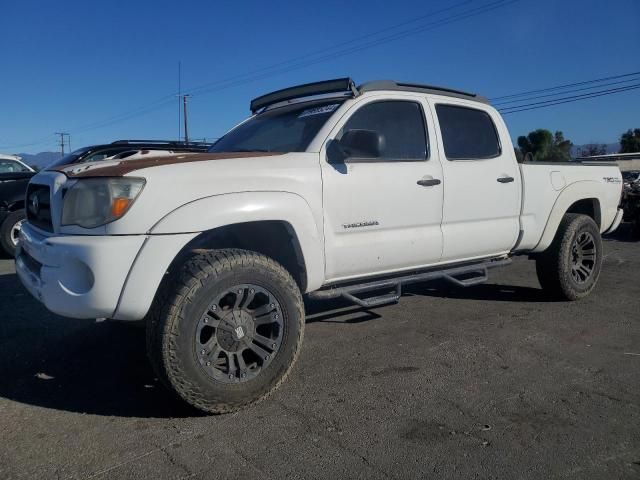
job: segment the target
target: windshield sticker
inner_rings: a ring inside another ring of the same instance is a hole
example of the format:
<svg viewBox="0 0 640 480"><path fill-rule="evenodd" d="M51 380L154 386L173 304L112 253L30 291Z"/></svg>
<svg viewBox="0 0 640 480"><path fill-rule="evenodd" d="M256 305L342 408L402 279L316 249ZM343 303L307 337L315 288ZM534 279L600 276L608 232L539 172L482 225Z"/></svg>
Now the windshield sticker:
<svg viewBox="0 0 640 480"><path fill-rule="evenodd" d="M323 114L330 113L336 110L341 104L332 104L313 108L305 110L300 114L299 114L298 118L301 118L309 116Z"/></svg>

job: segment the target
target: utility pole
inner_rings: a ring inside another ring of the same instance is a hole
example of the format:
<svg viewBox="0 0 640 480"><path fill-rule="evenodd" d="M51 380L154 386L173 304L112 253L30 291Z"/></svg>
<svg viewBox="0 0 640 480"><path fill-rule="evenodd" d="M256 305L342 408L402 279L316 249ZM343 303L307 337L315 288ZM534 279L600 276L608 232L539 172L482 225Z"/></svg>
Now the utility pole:
<svg viewBox="0 0 640 480"><path fill-rule="evenodd" d="M181 89L181 61L179 61L178 64L178 96L177 94L178 100L178 141L180 140L181 134L181 111L180 98L182 94Z"/></svg>
<svg viewBox="0 0 640 480"><path fill-rule="evenodd" d="M55 132L55 135L60 135L60 141L61 153L63 157L65 153L64 150L65 142L65 138L63 137L67 136L68 140L69 148L70 150L70 134L65 132Z"/></svg>
<svg viewBox="0 0 640 480"><path fill-rule="evenodd" d="M189 142L188 133L188 126L187 105L187 98L191 96L188 94L183 94L185 95L181 95L181 96L183 100L183 106L184 128L184 139L186 144L190 143Z"/></svg>

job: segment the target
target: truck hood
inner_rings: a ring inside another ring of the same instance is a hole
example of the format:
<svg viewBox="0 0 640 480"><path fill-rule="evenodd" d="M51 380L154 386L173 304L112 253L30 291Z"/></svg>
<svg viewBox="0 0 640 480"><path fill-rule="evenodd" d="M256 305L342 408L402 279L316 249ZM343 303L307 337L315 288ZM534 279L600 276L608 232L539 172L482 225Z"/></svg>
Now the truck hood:
<svg viewBox="0 0 640 480"><path fill-rule="evenodd" d="M146 180L144 188L129 211L119 220L89 231L76 226L61 226L54 231L65 234L119 235L146 234L162 219L182 206L204 199L229 194L252 192L276 192L293 194L304 199L310 204L321 205L322 195L319 154L315 152L266 153L262 152L225 152L219 153L190 153L146 156L142 158L111 160L52 167L47 171L40 172L31 182L50 186L53 204L60 211L54 215L57 219L61 215L62 193L66 184L77 180L104 177L134 177ZM260 208L257 195L253 204L246 208Z"/></svg>
<svg viewBox="0 0 640 480"><path fill-rule="evenodd" d="M56 166L48 170L62 173L71 178L94 177L114 177L123 176L132 172L139 170L183 163L203 162L219 160L223 160L283 155L281 152L233 152L211 153L181 153L169 155L152 155L156 152L149 152L149 156L140 158L111 160Z"/></svg>

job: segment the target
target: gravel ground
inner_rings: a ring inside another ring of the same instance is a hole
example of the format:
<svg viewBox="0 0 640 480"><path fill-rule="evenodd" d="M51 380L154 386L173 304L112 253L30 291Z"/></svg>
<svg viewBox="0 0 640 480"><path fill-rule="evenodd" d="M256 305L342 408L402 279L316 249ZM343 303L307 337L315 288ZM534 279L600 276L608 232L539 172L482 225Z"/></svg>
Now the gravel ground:
<svg viewBox="0 0 640 480"><path fill-rule="evenodd" d="M408 289L399 304L366 311L340 303L309 303L304 351L291 377L270 399L248 410L224 416L202 416L177 402L156 382L145 358L143 330L128 325L64 319L49 313L28 295L18 283L11 259L0 260L0 478L138 478L369 478L565 478L588 479L640 478L640 247L625 230L605 242L606 257L599 286L589 298L576 303L550 302L540 292L532 262L519 257L510 268L494 271L488 284L461 290L437 283L418 285Z"/></svg>

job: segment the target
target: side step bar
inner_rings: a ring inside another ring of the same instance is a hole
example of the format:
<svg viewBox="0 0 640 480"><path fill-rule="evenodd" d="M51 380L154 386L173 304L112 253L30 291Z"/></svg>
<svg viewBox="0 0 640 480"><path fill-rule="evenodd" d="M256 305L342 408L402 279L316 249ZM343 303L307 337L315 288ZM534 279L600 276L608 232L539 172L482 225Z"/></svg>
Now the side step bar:
<svg viewBox="0 0 640 480"><path fill-rule="evenodd" d="M309 297L318 300L323 300L341 297L365 308L370 308L398 302L402 294L402 286L414 283L443 279L461 287L467 287L483 283L488 280L488 269L505 266L511 263L511 258L502 258L473 264L426 272L379 280L358 284L334 287L309 293ZM361 298L356 295L374 291L395 288L395 292L371 297Z"/></svg>

